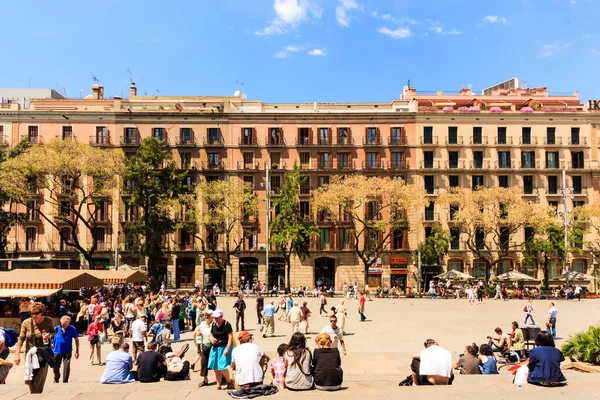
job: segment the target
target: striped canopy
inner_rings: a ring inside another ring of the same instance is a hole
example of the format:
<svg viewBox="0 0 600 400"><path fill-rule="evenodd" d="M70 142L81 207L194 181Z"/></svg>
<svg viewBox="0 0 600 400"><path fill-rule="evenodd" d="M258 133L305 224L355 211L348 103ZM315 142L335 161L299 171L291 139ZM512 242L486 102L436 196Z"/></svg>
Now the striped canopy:
<svg viewBox="0 0 600 400"><path fill-rule="evenodd" d="M69 290L77 290L83 287L99 287L103 285L102 280L89 274L89 271L77 270L40 269L18 269L6 272L0 272L0 289L44 289Z"/></svg>
<svg viewBox="0 0 600 400"><path fill-rule="evenodd" d="M146 282L148 279L148 275L140 271L132 270L89 270L87 272L97 278L102 280L104 284L114 284L127 283Z"/></svg>

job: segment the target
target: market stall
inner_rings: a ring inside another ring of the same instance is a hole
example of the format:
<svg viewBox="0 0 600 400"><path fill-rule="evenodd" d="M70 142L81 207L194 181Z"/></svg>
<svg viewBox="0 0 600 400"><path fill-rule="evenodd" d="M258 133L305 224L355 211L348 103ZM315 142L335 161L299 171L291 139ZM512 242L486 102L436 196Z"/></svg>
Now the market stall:
<svg viewBox="0 0 600 400"><path fill-rule="evenodd" d="M135 270L89 270L88 273L97 278L102 280L105 285L111 284L132 283L144 282L148 281L148 275L141 271Z"/></svg>

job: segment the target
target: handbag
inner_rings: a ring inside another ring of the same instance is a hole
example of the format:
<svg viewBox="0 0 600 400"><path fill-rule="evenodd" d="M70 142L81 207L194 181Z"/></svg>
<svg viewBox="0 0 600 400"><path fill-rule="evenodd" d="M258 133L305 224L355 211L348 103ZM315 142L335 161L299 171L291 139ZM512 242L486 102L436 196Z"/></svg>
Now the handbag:
<svg viewBox="0 0 600 400"><path fill-rule="evenodd" d="M121 344L121 338L120 334L116 334L112 336L111 341L112 344Z"/></svg>
<svg viewBox="0 0 600 400"><path fill-rule="evenodd" d="M524 312L528 312L528 310L527 305L526 305L523 310Z"/></svg>

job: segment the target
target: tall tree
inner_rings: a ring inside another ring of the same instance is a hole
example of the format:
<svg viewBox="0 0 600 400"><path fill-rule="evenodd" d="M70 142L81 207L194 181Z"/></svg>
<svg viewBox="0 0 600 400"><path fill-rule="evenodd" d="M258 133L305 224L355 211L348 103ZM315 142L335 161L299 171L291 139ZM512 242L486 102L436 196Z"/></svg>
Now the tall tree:
<svg viewBox="0 0 600 400"><path fill-rule="evenodd" d="M318 233L318 229L311 223L304 219L299 210L299 200L300 186L307 178L301 175L300 167L296 166L293 171L285 174L284 183L280 190L279 195L273 202L272 207L277 212L270 227L270 241L285 260L286 266L286 284L288 288L291 287L291 257L294 255L301 258L309 255L311 242L314 235Z"/></svg>
<svg viewBox="0 0 600 400"><path fill-rule="evenodd" d="M184 185L185 173L178 174L166 142L155 138L146 138L142 142L135 155L128 159L124 179L124 191L126 195L123 199L125 205L128 222L124 225L125 240L129 243L133 251L139 250L140 254L148 258L148 268L149 274L156 283L164 281L166 272L160 270L160 261L164 255L166 247L165 238L177 229L180 217L176 211L185 200L191 189Z"/></svg>
<svg viewBox="0 0 600 400"><path fill-rule="evenodd" d="M518 240L518 233L527 226L536 227L549 224L554 220L556 216L554 208L537 204L523 199L519 188L480 188L474 191L464 188L460 188L441 195L438 199L438 204L458 207L458 211L454 215L452 222L459 228L466 239L465 243L468 249L479 259L485 262L485 280L487 285L491 269L497 267L503 260L508 259L511 252L521 248L523 243Z"/></svg>
<svg viewBox="0 0 600 400"><path fill-rule="evenodd" d="M122 150L112 150L100 149L72 140L53 140L47 144L33 146L3 163L0 169L0 185L11 199L25 206L28 211L38 213L46 222L59 231L63 227L70 227L70 234L61 237L65 244L78 250L90 266L99 243L96 233L102 221L101 216L104 202L112 200L114 190L118 184L118 178L125 170ZM86 232L91 235L91 244L87 244L83 239ZM33 201L35 192L41 194L41 201Z"/></svg>
<svg viewBox="0 0 600 400"><path fill-rule="evenodd" d="M397 229L410 230L408 215L423 208L427 203L424 190L413 185L406 184L403 180L377 177L366 177L362 175L351 175L346 177L338 176L332 177L330 184L316 190L314 194L314 207L322 218L332 221L337 228L347 229L352 240L352 247L355 253L364 265L364 283L368 282L368 268L374 264L381 253L388 248L392 236Z"/></svg>
<svg viewBox="0 0 600 400"><path fill-rule="evenodd" d="M524 264L528 263L536 267L536 269L542 268L543 278L543 287L548 289L548 283L550 276L550 262L554 258L564 259L565 255L564 234L564 228L558 224L558 220L552 223L538 227L535 232L535 236L530 240L525 241L524 246L524 252L526 256L523 262Z"/></svg>
<svg viewBox="0 0 600 400"><path fill-rule="evenodd" d="M421 253L422 261L424 265L439 265L443 257L448 254L451 238L449 231L445 230L439 223L435 223L432 225L431 234L418 246Z"/></svg>
<svg viewBox="0 0 600 400"><path fill-rule="evenodd" d="M203 253L214 260L215 266L223 271L231 264L231 256L240 253L245 237L242 222L256 219L258 201L251 184L236 178L232 178L228 180L218 180L201 183L198 187L196 193L200 204L196 208L194 221L199 229L195 230L195 236L199 239ZM225 281L225 273L222 277Z"/></svg>

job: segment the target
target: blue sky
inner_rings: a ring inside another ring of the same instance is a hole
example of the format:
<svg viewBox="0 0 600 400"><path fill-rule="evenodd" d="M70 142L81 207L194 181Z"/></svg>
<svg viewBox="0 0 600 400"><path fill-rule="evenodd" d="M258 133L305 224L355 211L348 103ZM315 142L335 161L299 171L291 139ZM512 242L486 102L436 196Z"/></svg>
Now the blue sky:
<svg viewBox="0 0 600 400"><path fill-rule="evenodd" d="M398 97L408 80L420 91L456 91L469 84L476 91L515 76L525 80L529 86L547 86L550 92L568 93L578 89L582 100L600 98L600 37L596 17L600 12L600 0L514 0L457 2L442 0L180 0L176 2L124 0L83 1L79 0L36 1L1 1L0 8L3 23L2 60L0 64L0 87L28 87L30 78L32 87L64 87L69 98L89 94L93 76L97 77L108 95L127 95L130 72L141 94L186 95L228 95L241 88L249 98L272 102L338 101L343 102L389 101Z"/></svg>

